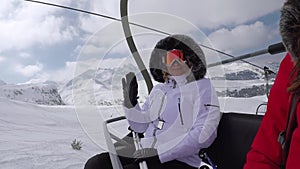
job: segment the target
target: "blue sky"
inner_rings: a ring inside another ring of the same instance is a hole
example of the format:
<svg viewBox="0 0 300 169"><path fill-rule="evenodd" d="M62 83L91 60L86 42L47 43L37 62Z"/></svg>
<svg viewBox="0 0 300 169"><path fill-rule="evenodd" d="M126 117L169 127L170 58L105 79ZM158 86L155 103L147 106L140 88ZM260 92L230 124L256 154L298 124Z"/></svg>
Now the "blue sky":
<svg viewBox="0 0 300 169"><path fill-rule="evenodd" d="M0 11L0 25L1 29L0 36L0 64L1 70L0 75L0 79L7 83L42 82L48 80L60 81L71 76L79 56L81 54L82 48L87 46L90 39L98 32L104 29L113 22L107 19L79 13L67 10L19 0L6 0L1 2ZM284 0L227 0L191 0L187 1L179 0L129 0L129 13L134 20L134 15L141 15L153 12L182 19L191 24L204 33L214 47L220 50L236 56L253 51L263 49L269 45L280 41L278 29L279 12ZM86 1L82 0L77 1L67 0L45 0L42 2L47 2L59 4L87 10L114 17L120 19L119 8L119 0L90 0ZM103 39L102 46L103 50L94 50L100 53L110 48L116 53L115 57L120 57L128 55L128 49L125 44L114 47L112 42L106 44L104 43L112 40L118 34L118 39L122 38L122 34L116 33L112 32L102 35L101 40ZM172 26L171 21L158 24L160 18L141 19L141 23L161 29L172 30L167 26ZM142 38L136 42L140 50L142 47L151 48L162 35L153 35L156 37L150 38ZM270 61L275 60L280 61L282 54L275 57L265 56L250 60L258 64L262 64L257 60ZM186 33L184 31L191 31L183 24L177 24L176 32ZM140 21L137 18L135 22Z"/></svg>

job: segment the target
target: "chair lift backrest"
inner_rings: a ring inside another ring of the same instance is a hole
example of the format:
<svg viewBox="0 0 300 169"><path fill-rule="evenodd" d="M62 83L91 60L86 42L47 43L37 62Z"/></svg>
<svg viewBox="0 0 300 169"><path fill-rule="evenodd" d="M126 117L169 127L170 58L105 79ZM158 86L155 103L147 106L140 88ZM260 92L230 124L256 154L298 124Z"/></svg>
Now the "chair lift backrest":
<svg viewBox="0 0 300 169"><path fill-rule="evenodd" d="M223 113L219 126L218 131L218 136L214 142L207 150L208 155L216 165L217 165L218 169L242 169L246 161L246 155L250 148L253 140L256 134L261 122L263 116L261 115L244 114L238 113Z"/></svg>

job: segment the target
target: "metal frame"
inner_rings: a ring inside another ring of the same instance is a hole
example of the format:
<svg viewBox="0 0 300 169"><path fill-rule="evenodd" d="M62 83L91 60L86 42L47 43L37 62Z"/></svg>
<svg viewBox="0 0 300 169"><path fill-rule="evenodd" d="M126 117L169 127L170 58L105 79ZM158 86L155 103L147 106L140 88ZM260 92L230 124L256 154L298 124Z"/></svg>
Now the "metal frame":
<svg viewBox="0 0 300 169"><path fill-rule="evenodd" d="M122 117L119 117L107 120L103 122L103 126L104 134L108 150L111 162L114 169L123 169L122 165L117 154L116 149L113 143L111 138L115 139L116 141L120 141L121 139L116 136L113 134L109 132L107 124L111 123L125 119L127 118L124 116L120 116ZM123 141L125 142L126 141L122 140Z"/></svg>
<svg viewBox="0 0 300 169"><path fill-rule="evenodd" d="M112 141L112 139L115 140L123 145L127 146L131 146L129 143L123 140L117 136L108 131L108 124L115 122L117 122L121 120L125 120L126 118L125 116L121 116L115 118L109 119L103 122L103 125L105 138L109 152L110 157L112 165L114 169L123 169L123 167L120 161L116 151L116 147L114 145ZM140 139L138 135L138 134L133 131L132 130L133 139L135 147L136 151L137 150L141 149L140 144ZM139 163L140 169L148 169L146 162L147 161L144 161Z"/></svg>

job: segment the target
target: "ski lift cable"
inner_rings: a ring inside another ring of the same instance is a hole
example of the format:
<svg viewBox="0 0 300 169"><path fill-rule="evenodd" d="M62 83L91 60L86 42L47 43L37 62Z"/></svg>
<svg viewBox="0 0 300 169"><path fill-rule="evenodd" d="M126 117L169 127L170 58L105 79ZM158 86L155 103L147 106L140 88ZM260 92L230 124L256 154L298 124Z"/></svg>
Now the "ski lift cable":
<svg viewBox="0 0 300 169"><path fill-rule="evenodd" d="M211 67L216 66L222 64L224 64L239 60L246 63L263 70L265 69L253 63L249 62L245 60L244 59L256 56L267 53L265 52L264 52L256 54L248 54L236 57L227 53L224 52L217 49L212 48L202 44L198 44L201 46L208 49L219 53L230 57L233 59L230 59L208 65L208 67ZM101 17L117 21L121 22L121 19L101 14L94 12L92 12L81 9L65 6L52 3L45 2L33 0L23 0L25 1L42 4L45 5L57 7L84 13ZM135 23L129 22L129 24L156 32L167 35L171 35L170 34L159 30L142 25Z"/></svg>
<svg viewBox="0 0 300 169"><path fill-rule="evenodd" d="M101 14L95 12L91 12L86 10L70 7L56 4L52 3L45 2L33 0L23 0L25 1L37 3L46 5L51 6L62 8L75 11L89 14L105 18L117 21L122 21L122 19L120 19L113 17ZM133 25L142 28L150 30L156 32L166 35L171 35L171 34L160 30L149 27L139 24L133 22L129 22L130 25ZM221 51L207 46L202 44L198 44L201 45L203 47L214 51L225 55L235 57L231 55Z"/></svg>
<svg viewBox="0 0 300 169"><path fill-rule="evenodd" d="M26 1L36 3L42 4L45 5L52 6L60 8L62 8L75 11L89 14L98 16L113 20L117 21L121 21L120 19L112 17L105 15L104 15L97 13L84 10L76 8L60 5L52 3L45 2L33 0L23 0Z"/></svg>
<svg viewBox="0 0 300 169"><path fill-rule="evenodd" d="M120 19L113 17L101 14L94 12L92 12L81 9L65 6L52 3L45 2L33 0L23 0L25 1L42 4L45 5L52 6L60 8L62 8L79 12L97 16L117 21L122 22L122 19ZM131 25L132 25L146 29L156 32L166 35L172 35L168 33L160 30L149 27L139 24L131 22L128 23ZM230 57L232 58L236 58L236 57L232 55L219 50L202 44L198 44L201 46L208 49L219 53ZM263 70L263 68L253 63L246 61L242 59L236 59L248 64ZM223 63L223 62L218 63L220 62L209 65L210 66L216 66Z"/></svg>

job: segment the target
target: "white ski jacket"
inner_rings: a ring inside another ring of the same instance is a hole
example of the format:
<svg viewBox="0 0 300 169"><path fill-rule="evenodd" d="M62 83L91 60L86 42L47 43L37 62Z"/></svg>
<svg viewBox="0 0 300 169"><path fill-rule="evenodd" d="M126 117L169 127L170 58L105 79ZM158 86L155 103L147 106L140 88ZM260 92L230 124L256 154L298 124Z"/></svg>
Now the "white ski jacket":
<svg viewBox="0 0 300 169"><path fill-rule="evenodd" d="M173 160L177 160L188 164L195 167L199 167L201 160L198 155L199 150L207 147L212 144L217 135L217 128L220 118L220 112L218 99L215 91L209 79L205 78L188 83L187 84L185 76L174 76L170 78L169 82L156 85L152 90L141 108L138 103L134 108L128 109L124 107L125 113L131 127L135 132L144 133L145 137L141 141L143 148L155 147L158 151L159 157L161 162L165 162Z"/></svg>

